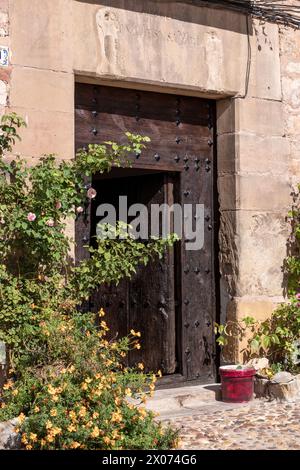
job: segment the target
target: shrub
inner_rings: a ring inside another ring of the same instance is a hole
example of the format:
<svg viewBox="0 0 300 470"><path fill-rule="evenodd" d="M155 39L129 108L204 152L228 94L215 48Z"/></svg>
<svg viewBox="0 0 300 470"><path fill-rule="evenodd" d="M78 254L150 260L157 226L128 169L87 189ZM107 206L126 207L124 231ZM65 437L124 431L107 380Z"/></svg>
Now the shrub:
<svg viewBox="0 0 300 470"><path fill-rule="evenodd" d="M126 356L130 348L140 348L139 332L133 332L127 337L109 341L106 337L107 329L102 308L98 314L81 312L81 305L101 283L118 283L121 278L131 276L139 264L146 264L154 256L162 256L166 248L175 241L173 235L164 240L151 240L147 245L134 241L124 224L106 228L115 232L116 239L98 239L95 247L88 247L90 257L76 267L69 260L71 240L65 234L66 223L70 217L82 217L82 207L87 207L95 193L84 181L94 173L109 171L113 165L127 164L129 154L140 152L149 139L127 133L128 144L124 145L108 142L79 150L74 161L58 161L53 155L42 157L35 167L30 167L19 157L15 159L5 157L18 137L18 129L25 124L18 116L12 114L1 119L0 135L0 339L7 344L9 359L9 374L1 398L0 420L4 420L19 416L19 430L22 434L22 442L26 449L75 449L168 448L176 445L177 432L156 422L152 413L139 406L154 389L157 374L143 374L143 363L133 368L126 365Z"/></svg>

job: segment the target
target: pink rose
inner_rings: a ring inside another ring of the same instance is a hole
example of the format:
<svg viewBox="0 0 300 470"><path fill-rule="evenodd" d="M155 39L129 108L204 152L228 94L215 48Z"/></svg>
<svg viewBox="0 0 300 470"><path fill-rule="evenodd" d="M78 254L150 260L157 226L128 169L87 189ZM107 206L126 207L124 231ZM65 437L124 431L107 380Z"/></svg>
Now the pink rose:
<svg viewBox="0 0 300 470"><path fill-rule="evenodd" d="M36 220L36 215L34 213L30 212L29 212L27 216L27 220L30 222L32 222Z"/></svg>
<svg viewBox="0 0 300 470"><path fill-rule="evenodd" d="M84 211L83 207L80 206L76 208L76 212L79 214L83 212Z"/></svg>
<svg viewBox="0 0 300 470"><path fill-rule="evenodd" d="M53 227L54 225L54 220L53 219L49 219L46 221L46 225L50 227Z"/></svg>
<svg viewBox="0 0 300 470"><path fill-rule="evenodd" d="M300 293L297 293L296 295L296 299L299 300L300 300Z"/></svg>
<svg viewBox="0 0 300 470"><path fill-rule="evenodd" d="M56 201L55 207L57 210L61 209L62 205L60 201Z"/></svg>
<svg viewBox="0 0 300 470"><path fill-rule="evenodd" d="M97 192L94 188L90 188L87 192L87 197L90 199L94 199L96 197L97 193Z"/></svg>

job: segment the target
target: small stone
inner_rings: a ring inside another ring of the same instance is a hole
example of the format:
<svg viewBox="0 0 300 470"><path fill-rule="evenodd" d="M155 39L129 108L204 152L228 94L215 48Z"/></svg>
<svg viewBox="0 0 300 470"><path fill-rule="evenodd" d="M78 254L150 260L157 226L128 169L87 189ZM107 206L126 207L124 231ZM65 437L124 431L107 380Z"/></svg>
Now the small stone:
<svg viewBox="0 0 300 470"><path fill-rule="evenodd" d="M20 436L20 435L15 432L15 429L18 423L18 418L15 418L15 419L5 422L0 423L0 449L4 450L15 449L19 449L21 445Z"/></svg>
<svg viewBox="0 0 300 470"><path fill-rule="evenodd" d="M279 383L277 384L283 383L287 383L291 381L294 377L291 373L287 372L277 372L273 377L271 381L271 383Z"/></svg>
<svg viewBox="0 0 300 470"><path fill-rule="evenodd" d="M248 366L252 366L255 370L259 371L260 370L265 369L269 367L269 360L265 357L261 357L263 358L255 358L250 360L246 365Z"/></svg>

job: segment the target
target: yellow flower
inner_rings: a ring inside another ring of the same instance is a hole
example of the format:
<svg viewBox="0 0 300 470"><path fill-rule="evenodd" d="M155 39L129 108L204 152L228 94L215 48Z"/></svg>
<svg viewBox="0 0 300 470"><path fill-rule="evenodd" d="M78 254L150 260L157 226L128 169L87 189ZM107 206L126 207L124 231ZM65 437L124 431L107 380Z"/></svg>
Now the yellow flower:
<svg viewBox="0 0 300 470"><path fill-rule="evenodd" d="M46 440L42 438L40 442L42 448L43 447L46 445Z"/></svg>
<svg viewBox="0 0 300 470"><path fill-rule="evenodd" d="M24 444L28 444L27 435L26 433L23 433L21 438L21 442Z"/></svg>
<svg viewBox="0 0 300 470"><path fill-rule="evenodd" d="M75 425L73 424L72 424L68 426L67 429L69 432L76 432L77 429Z"/></svg>
<svg viewBox="0 0 300 470"><path fill-rule="evenodd" d="M99 426L95 426L91 434L89 435L93 438L95 438L99 437L100 433L100 431L98 427Z"/></svg>
<svg viewBox="0 0 300 470"><path fill-rule="evenodd" d="M5 390L8 390L13 387L13 382L14 381L11 380L7 381L7 383L3 385L3 389Z"/></svg>
<svg viewBox="0 0 300 470"><path fill-rule="evenodd" d="M146 409L141 407L142 408L138 408L140 409L138 410L140 415L145 417L147 414L147 413Z"/></svg>
<svg viewBox="0 0 300 470"><path fill-rule="evenodd" d="M114 401L117 406L119 406L121 403L121 399L118 397L116 397Z"/></svg>
<svg viewBox="0 0 300 470"><path fill-rule="evenodd" d="M109 328L108 328L106 323L103 319L100 324L101 328L106 331L109 331Z"/></svg>
<svg viewBox="0 0 300 470"><path fill-rule="evenodd" d="M25 416L22 412L18 417L18 420L21 425L24 421L26 417Z"/></svg>
<svg viewBox="0 0 300 470"><path fill-rule="evenodd" d="M30 433L29 437L30 441L35 442L37 441L37 434L33 433Z"/></svg>
<svg viewBox="0 0 300 470"><path fill-rule="evenodd" d="M138 367L140 370L144 370L144 364L143 363L139 363L138 366Z"/></svg>
<svg viewBox="0 0 300 470"><path fill-rule="evenodd" d="M103 439L104 443L108 445L111 443L111 439L107 436L106 435Z"/></svg>
<svg viewBox="0 0 300 470"><path fill-rule="evenodd" d="M47 420L46 425L46 429L50 429L54 426L53 425L50 420Z"/></svg>
<svg viewBox="0 0 300 470"><path fill-rule="evenodd" d="M162 377L162 373L160 369L157 374L159 376L157 377Z"/></svg>
<svg viewBox="0 0 300 470"><path fill-rule="evenodd" d="M55 436L54 438L53 434L49 434L46 436L46 440L50 443L54 441L55 440Z"/></svg>
<svg viewBox="0 0 300 470"><path fill-rule="evenodd" d="M99 317L104 317L105 316L105 312L103 308L101 308L99 312Z"/></svg>
<svg viewBox="0 0 300 470"><path fill-rule="evenodd" d="M84 382L81 386L81 388L83 391L87 391L88 389L88 385L85 383Z"/></svg>
<svg viewBox="0 0 300 470"><path fill-rule="evenodd" d="M141 349L141 345L137 342L138 343L135 343L133 347L136 349L139 349L137 350Z"/></svg>
<svg viewBox="0 0 300 470"><path fill-rule="evenodd" d="M36 413L38 413L40 410L41 409L37 406L35 406L34 411Z"/></svg>
<svg viewBox="0 0 300 470"><path fill-rule="evenodd" d="M132 392L130 388L126 388L125 391L125 395L131 397L132 396Z"/></svg>
<svg viewBox="0 0 300 470"><path fill-rule="evenodd" d="M33 446L32 448L32 445L26 445L26 450L32 450Z"/></svg>
<svg viewBox="0 0 300 470"><path fill-rule="evenodd" d="M70 411L69 415L71 420L74 421L78 420L77 419L76 414L73 410L71 411Z"/></svg>
<svg viewBox="0 0 300 470"><path fill-rule="evenodd" d="M122 416L119 411L117 412L112 413L111 420L113 422L115 422L120 423L122 420Z"/></svg>
<svg viewBox="0 0 300 470"><path fill-rule="evenodd" d="M78 414L80 417L84 417L85 416L87 412L86 407L82 406L79 411Z"/></svg>
<svg viewBox="0 0 300 470"><path fill-rule="evenodd" d="M51 430L51 434L54 436L61 434L62 431L61 428L57 427L55 427Z"/></svg>
<svg viewBox="0 0 300 470"><path fill-rule="evenodd" d="M51 409L50 414L52 417L58 416L57 415L57 410L55 409Z"/></svg>
<svg viewBox="0 0 300 470"><path fill-rule="evenodd" d="M137 337L141 337L141 333L139 332L135 332L135 330L131 329L130 332L132 335L133 336Z"/></svg>
<svg viewBox="0 0 300 470"><path fill-rule="evenodd" d="M12 394L13 396L17 396L19 392L16 388L15 390L13 390Z"/></svg>
<svg viewBox="0 0 300 470"><path fill-rule="evenodd" d="M99 413L98 412L94 412L92 416L93 416L93 419L97 419L99 417Z"/></svg>
<svg viewBox="0 0 300 470"><path fill-rule="evenodd" d="M117 430L113 430L112 434L112 438L115 439L121 438L120 437L119 432Z"/></svg>
<svg viewBox="0 0 300 470"><path fill-rule="evenodd" d="M126 357L126 353L122 351L120 354L121 357Z"/></svg>
<svg viewBox="0 0 300 470"><path fill-rule="evenodd" d="M85 379L85 383L89 384L90 383L92 382L92 379L88 377L88 378Z"/></svg>
<svg viewBox="0 0 300 470"><path fill-rule="evenodd" d="M147 402L147 398L146 395L143 395L141 398L142 402L145 404Z"/></svg>
<svg viewBox="0 0 300 470"><path fill-rule="evenodd" d="M155 386L152 382L149 386L150 391L153 392L155 390Z"/></svg>
<svg viewBox="0 0 300 470"><path fill-rule="evenodd" d="M80 447L80 443L79 443L75 441L73 441L70 446L71 449L78 449L76 448Z"/></svg>
<svg viewBox="0 0 300 470"><path fill-rule="evenodd" d="M58 388L53 387L50 383L50 385L48 385L48 393L52 396L54 397L55 396L58 394L59 394L63 391L62 387L56 387Z"/></svg>
<svg viewBox="0 0 300 470"><path fill-rule="evenodd" d="M75 371L75 367L73 365L69 368L69 372L72 373Z"/></svg>

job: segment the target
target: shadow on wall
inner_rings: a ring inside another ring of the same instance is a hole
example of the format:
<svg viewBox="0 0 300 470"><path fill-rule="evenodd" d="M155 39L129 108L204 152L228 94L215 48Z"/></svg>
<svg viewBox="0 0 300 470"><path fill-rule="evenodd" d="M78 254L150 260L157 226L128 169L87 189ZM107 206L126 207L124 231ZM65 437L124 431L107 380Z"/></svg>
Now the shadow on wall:
<svg viewBox="0 0 300 470"><path fill-rule="evenodd" d="M97 4L103 6L116 8L159 16L163 16L190 23L200 24L206 26L227 30L246 35L248 34L252 35L252 29L251 24L247 27L247 20L244 14L224 9L221 10L197 5L191 5L190 0L173 1L171 0L143 0L139 1L133 0L75 0L81 3Z"/></svg>

